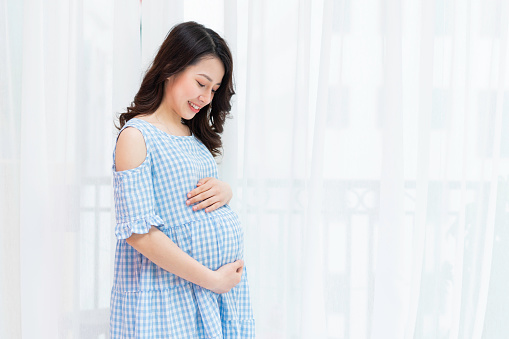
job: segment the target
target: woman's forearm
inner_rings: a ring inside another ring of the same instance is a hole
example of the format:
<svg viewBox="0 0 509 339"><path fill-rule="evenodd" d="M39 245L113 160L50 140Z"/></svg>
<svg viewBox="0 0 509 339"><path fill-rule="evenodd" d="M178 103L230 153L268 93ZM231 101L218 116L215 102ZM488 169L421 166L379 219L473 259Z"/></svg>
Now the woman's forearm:
<svg viewBox="0 0 509 339"><path fill-rule="evenodd" d="M208 289L212 289L217 285L215 272L204 266L182 250L167 236L153 225L148 233L144 234L133 234L130 238L126 239L127 243L154 263L160 267L180 277L193 283Z"/></svg>

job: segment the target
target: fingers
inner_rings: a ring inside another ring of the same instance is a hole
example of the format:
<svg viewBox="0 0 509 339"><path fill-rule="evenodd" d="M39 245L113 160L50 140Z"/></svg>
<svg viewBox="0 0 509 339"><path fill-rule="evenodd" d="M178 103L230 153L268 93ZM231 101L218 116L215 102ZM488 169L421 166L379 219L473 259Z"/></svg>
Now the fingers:
<svg viewBox="0 0 509 339"><path fill-rule="evenodd" d="M187 197L190 198L194 197L208 190L212 187L211 185L207 185L204 183L199 186L191 191L187 194Z"/></svg>
<svg viewBox="0 0 509 339"><path fill-rule="evenodd" d="M225 264L226 267L228 267L228 269L234 272L238 272L239 270L243 269L244 265L244 261L241 259L240 259L228 264Z"/></svg>
<svg viewBox="0 0 509 339"><path fill-rule="evenodd" d="M213 177L207 177L198 181L197 187L187 194L187 198L186 205L190 206L193 205L193 211L197 211L203 209L207 212L211 212L226 204L231 198L231 193L229 198L228 195L228 191L231 192L228 185L225 189L225 184Z"/></svg>
<svg viewBox="0 0 509 339"><path fill-rule="evenodd" d="M239 283L241 280L241 278L244 266L244 261L242 260L238 260L234 263L237 263L238 267L237 265L236 274L237 272L239 279Z"/></svg>
<svg viewBox="0 0 509 339"><path fill-rule="evenodd" d="M243 260L238 260L231 264L234 266L232 267L234 271L233 271L235 278L235 284L236 286L239 282L240 283L244 266L244 264Z"/></svg>
<svg viewBox="0 0 509 339"><path fill-rule="evenodd" d="M190 198L194 196L211 188L212 186L212 182L209 182L213 179L215 179L216 178L208 177L206 178L200 179L196 185L197 187L191 191L187 194L187 197ZM209 185L203 186L208 183L209 183Z"/></svg>
<svg viewBox="0 0 509 339"><path fill-rule="evenodd" d="M200 186L206 183L211 179L213 178L209 177L205 177L207 178L200 179L197 184L197 186Z"/></svg>
<svg viewBox="0 0 509 339"><path fill-rule="evenodd" d="M186 203L187 205L191 205L198 202L203 201L215 195L217 195L214 189L212 188L199 194L187 200Z"/></svg>
<svg viewBox="0 0 509 339"><path fill-rule="evenodd" d="M213 210L213 209L211 209L209 211L209 207L214 205L219 204L217 197L212 197L210 198L205 200L198 204L194 206L193 207L193 211L195 211L206 208L206 210L204 211L209 212ZM214 209L216 208L218 207L216 206Z"/></svg>
<svg viewBox="0 0 509 339"><path fill-rule="evenodd" d="M216 271L219 277L218 281L218 285L210 289L212 291L219 294L226 293L228 292L242 281L242 274L244 266L244 260L240 259L233 262L229 263L219 267Z"/></svg>
<svg viewBox="0 0 509 339"><path fill-rule="evenodd" d="M205 212L211 212L215 210L221 206L222 205L220 201L218 201L209 206L205 209Z"/></svg>
<svg viewBox="0 0 509 339"><path fill-rule="evenodd" d="M235 271L240 268L244 266L244 263L242 259L240 259L233 262L226 264L218 269L218 270L222 270L224 269L230 271Z"/></svg>

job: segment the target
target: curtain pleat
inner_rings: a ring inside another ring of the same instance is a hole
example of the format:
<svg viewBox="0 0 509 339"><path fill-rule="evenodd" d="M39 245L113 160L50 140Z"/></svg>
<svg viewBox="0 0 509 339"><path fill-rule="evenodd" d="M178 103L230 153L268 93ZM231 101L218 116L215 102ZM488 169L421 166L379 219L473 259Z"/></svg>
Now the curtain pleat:
<svg viewBox="0 0 509 339"><path fill-rule="evenodd" d="M19 104L19 92L20 84L18 75L20 67L12 67L13 60L20 56L21 47L14 38L20 34L22 25L16 20L21 18L21 9L19 5L9 6L8 2L4 0L0 2L0 55L0 141L1 145L0 150L0 263L0 314L0 332L9 337L15 338L20 337L21 302L20 287L20 258L19 251L20 245L19 222L19 146L20 130L19 117L20 113Z"/></svg>
<svg viewBox="0 0 509 339"><path fill-rule="evenodd" d="M462 2L457 1L454 3L455 7L453 42L453 58L451 58L452 67L451 78L451 85L454 90L453 94L452 115L458 119L458 123L455 130L455 134L461 146L458 151L461 155L460 203L459 216L457 227L457 234L454 266L456 269L453 276L454 285L457 286L452 293L452 309L451 330L449 334L449 338L458 338L460 327L462 291L464 270L465 248L464 244L466 227L466 205L467 183L466 173L467 155L467 140L468 134L467 130L469 113L464 113L468 109L468 105L466 101L470 87L468 74L468 70L470 52L468 48L470 41L470 30L468 26L470 6L470 1Z"/></svg>
<svg viewBox="0 0 509 339"><path fill-rule="evenodd" d="M492 166L490 176L490 186L487 215L486 216L486 227L483 248L478 297L478 304L476 310L472 338L477 339L483 337L484 323L492 266L493 245L495 236L495 222L497 206L497 202L499 198L498 191L498 187L500 171L500 162L501 138L503 122L503 107L506 90L507 60L507 38L509 26L509 4L503 0L500 4L500 29L499 52L496 59L493 57L492 61L494 64L498 58L498 68L496 87L496 99L494 123L494 130L492 152Z"/></svg>
<svg viewBox="0 0 509 339"><path fill-rule="evenodd" d="M423 266L426 237L427 219L429 180L430 144L430 130L432 111L433 77L433 64L434 42L433 38L434 18L434 6L433 2L423 1L421 4L421 30L420 49L419 72L419 108L417 122L418 139L417 148L417 153L416 196L415 222L413 226L412 243L413 253L409 313L407 323L405 329L405 338L412 338L414 334L419 301Z"/></svg>
<svg viewBox="0 0 509 339"><path fill-rule="evenodd" d="M409 276L408 272L410 265L405 254L408 250L407 243L407 235L408 229L404 221L404 192L403 143L402 76L402 5L400 0L386 1L385 15L386 31L384 64L385 88L386 104L382 135L382 154L380 196L380 221L375 276L375 286L373 306L373 324L371 338L402 338L409 308L408 302L409 290Z"/></svg>
<svg viewBox="0 0 509 339"><path fill-rule="evenodd" d="M323 6L320 53L320 58L316 104L316 110L314 118L314 131L313 135L310 176L305 187L309 198L305 214L306 219L303 232L303 254L304 258L302 275L303 283L303 298L302 307L309 311L302 314L302 337L309 337L314 336L321 337L326 337L326 323L325 298L326 294L324 277L325 263L322 250L324 246L324 226L321 208L323 204L324 180L323 170L324 164L324 154L325 136L323 132L326 128L328 110L329 80L331 56L332 6L332 1L324 1Z"/></svg>

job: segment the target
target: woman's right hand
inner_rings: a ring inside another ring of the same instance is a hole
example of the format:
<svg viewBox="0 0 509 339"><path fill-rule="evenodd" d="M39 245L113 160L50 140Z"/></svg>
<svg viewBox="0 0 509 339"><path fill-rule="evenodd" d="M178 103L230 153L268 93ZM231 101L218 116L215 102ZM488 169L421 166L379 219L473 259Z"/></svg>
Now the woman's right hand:
<svg viewBox="0 0 509 339"><path fill-rule="evenodd" d="M229 291L240 282L244 265L244 261L240 259L234 262L224 265L214 272L214 281L210 289L212 292L220 294L225 293Z"/></svg>

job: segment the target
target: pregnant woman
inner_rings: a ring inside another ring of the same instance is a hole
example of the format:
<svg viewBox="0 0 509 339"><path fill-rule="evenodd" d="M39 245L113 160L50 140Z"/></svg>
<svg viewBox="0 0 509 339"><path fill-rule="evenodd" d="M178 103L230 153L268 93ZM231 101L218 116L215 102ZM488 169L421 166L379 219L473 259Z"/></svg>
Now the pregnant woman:
<svg viewBox="0 0 509 339"><path fill-rule="evenodd" d="M230 100L234 93L232 78L232 56L226 43L217 33L193 21L176 25L167 36L145 76L132 104L120 117L120 129L113 157L114 194L116 213L116 247L114 281L111 295L110 338L254 338L254 323L249 294L246 269L243 260L243 232L237 216L227 204L231 197L231 187L217 179L217 167L214 157L220 154L222 132L225 119L231 109Z"/></svg>

